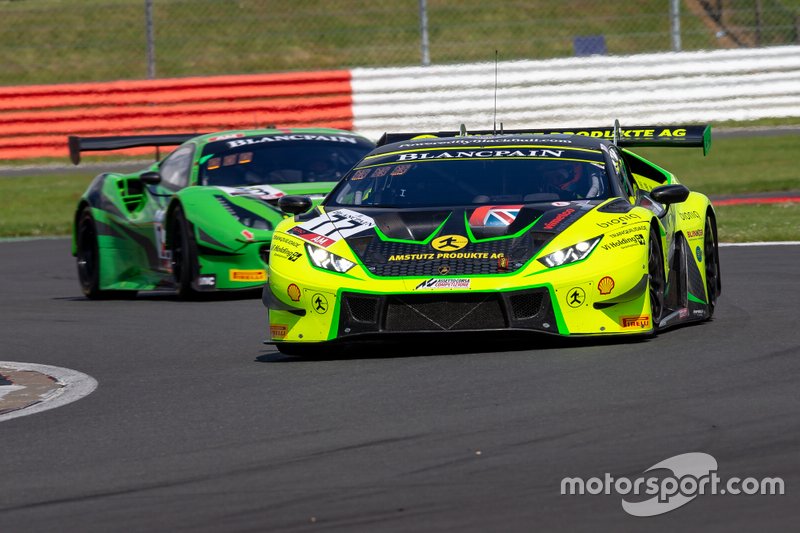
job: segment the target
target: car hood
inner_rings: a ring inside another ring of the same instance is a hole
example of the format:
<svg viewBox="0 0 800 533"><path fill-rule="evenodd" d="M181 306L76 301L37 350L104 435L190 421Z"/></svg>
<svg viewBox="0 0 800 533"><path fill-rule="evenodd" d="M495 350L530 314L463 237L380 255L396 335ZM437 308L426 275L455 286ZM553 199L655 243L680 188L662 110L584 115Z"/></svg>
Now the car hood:
<svg viewBox="0 0 800 533"><path fill-rule="evenodd" d="M515 205L474 206L453 208L395 209L363 208L328 208L324 214L317 212L298 218L301 223L288 232L312 243L326 248L343 239L365 267L376 276L420 276L512 273L523 266L557 235L595 207L600 201L578 201Z"/></svg>

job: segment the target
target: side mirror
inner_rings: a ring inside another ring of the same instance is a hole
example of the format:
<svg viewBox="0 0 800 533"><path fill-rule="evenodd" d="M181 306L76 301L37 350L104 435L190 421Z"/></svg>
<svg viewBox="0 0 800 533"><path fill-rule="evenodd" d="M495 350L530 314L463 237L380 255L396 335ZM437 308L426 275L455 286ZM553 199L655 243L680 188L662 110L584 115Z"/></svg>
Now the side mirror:
<svg viewBox="0 0 800 533"><path fill-rule="evenodd" d="M139 179L144 183L148 185L156 185L160 183L162 178L159 172L153 171L147 171L140 174Z"/></svg>
<svg viewBox="0 0 800 533"><path fill-rule="evenodd" d="M676 184L674 185L665 185L654 188L650 193L650 197L656 201L666 205L674 204L683 202L687 199L690 192L688 188L683 185Z"/></svg>
<svg viewBox="0 0 800 533"><path fill-rule="evenodd" d="M306 196L300 196L290 195L281 197L278 201L278 205L281 210L286 213L297 215L304 213L311 209L312 205L312 200Z"/></svg>

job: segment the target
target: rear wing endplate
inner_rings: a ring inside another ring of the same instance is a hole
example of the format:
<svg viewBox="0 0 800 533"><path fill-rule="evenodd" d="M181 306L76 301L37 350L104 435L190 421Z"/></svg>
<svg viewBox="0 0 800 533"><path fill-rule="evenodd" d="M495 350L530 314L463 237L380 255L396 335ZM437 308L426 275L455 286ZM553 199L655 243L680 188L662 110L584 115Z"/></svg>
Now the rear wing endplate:
<svg viewBox="0 0 800 533"><path fill-rule="evenodd" d="M466 136L481 136L514 134L549 135L558 134L579 135L615 141L618 146L623 147L701 147L705 156L711 148L711 125L659 125L657 126L637 126L621 128L609 127L541 129L536 128L505 130L498 131L492 130L479 130L466 132ZM441 131L435 132L400 133L386 133L377 141L377 146L400 141L434 137L446 137L465 136L459 131Z"/></svg>
<svg viewBox="0 0 800 533"><path fill-rule="evenodd" d="M140 147L177 146L203 133L180 133L176 134L142 135L124 136L87 137L73 136L68 136L68 144L71 162L75 165L79 165L81 152L92 151L106 151Z"/></svg>

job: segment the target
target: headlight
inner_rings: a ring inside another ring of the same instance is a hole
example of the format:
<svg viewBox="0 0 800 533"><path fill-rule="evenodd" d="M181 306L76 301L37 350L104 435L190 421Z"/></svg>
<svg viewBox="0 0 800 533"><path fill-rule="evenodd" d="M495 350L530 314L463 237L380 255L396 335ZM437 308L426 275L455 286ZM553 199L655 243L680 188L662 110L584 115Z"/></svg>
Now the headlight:
<svg viewBox="0 0 800 533"><path fill-rule="evenodd" d="M580 242L576 244L549 254L543 257L538 259L542 264L548 267L553 267L565 265L571 263L585 259L602 239L603 234L592 239Z"/></svg>
<svg viewBox="0 0 800 533"><path fill-rule="evenodd" d="M306 251L311 261L315 266L332 271L342 273L346 272L356 265L351 261L331 253L324 249L309 244L305 244Z"/></svg>

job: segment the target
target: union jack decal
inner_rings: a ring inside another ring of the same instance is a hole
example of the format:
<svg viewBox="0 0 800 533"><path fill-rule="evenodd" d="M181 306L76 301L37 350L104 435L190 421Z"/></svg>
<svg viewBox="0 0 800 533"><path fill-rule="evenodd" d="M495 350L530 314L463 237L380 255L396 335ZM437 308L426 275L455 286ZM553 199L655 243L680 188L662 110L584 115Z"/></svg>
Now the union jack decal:
<svg viewBox="0 0 800 533"><path fill-rule="evenodd" d="M469 222L471 226L509 226L515 219L523 205L505 205L503 206L483 206L476 209L470 217Z"/></svg>

